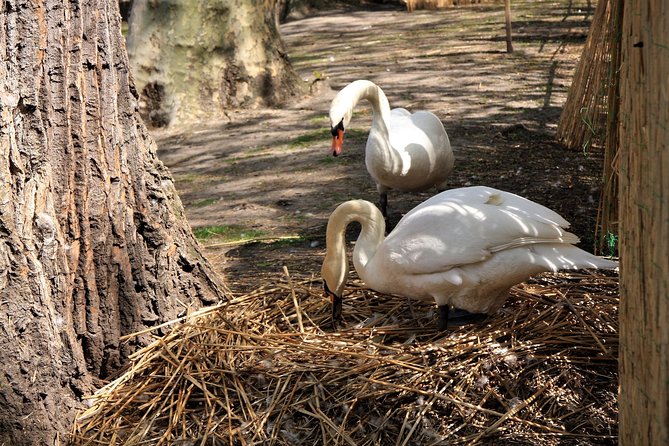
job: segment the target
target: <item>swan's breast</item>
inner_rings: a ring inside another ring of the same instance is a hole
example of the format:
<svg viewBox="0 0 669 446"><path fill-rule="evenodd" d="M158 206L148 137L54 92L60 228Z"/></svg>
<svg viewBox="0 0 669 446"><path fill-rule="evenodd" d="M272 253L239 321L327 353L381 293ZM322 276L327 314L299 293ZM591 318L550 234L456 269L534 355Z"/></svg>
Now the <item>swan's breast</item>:
<svg viewBox="0 0 669 446"><path fill-rule="evenodd" d="M366 152L367 169L377 183L383 186L401 191L420 191L445 181L453 166L454 159L448 138L442 124L434 114L425 111L412 114L403 109L393 109L390 114L387 134L373 126L369 135Z"/></svg>

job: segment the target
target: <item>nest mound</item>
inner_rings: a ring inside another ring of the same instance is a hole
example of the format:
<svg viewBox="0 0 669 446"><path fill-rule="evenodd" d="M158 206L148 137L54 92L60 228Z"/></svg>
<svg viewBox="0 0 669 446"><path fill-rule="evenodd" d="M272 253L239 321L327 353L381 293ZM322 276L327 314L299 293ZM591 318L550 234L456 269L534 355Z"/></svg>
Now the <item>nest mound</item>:
<svg viewBox="0 0 669 446"><path fill-rule="evenodd" d="M345 327L331 331L329 304L321 293L321 281L284 279L215 307L201 310L174 322L171 332L135 354L126 372L91 397L89 409L79 415L72 437L76 445L405 445L502 444L506 445L615 444L617 427L618 278L601 272L547 274L514 288L504 308L481 325L462 327L444 334L435 331L435 307L373 292L356 281L344 300Z"/></svg>

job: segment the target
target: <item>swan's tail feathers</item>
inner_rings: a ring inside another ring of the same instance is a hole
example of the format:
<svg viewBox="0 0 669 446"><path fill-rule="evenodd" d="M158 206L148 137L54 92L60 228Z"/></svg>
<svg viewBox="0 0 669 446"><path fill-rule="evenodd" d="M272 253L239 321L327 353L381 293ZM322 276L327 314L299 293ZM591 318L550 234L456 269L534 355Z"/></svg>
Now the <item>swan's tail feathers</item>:
<svg viewBox="0 0 669 446"><path fill-rule="evenodd" d="M618 268L618 262L593 255L575 246L559 244L561 245L533 245L532 252L536 262L542 264L552 271L568 269L614 269Z"/></svg>

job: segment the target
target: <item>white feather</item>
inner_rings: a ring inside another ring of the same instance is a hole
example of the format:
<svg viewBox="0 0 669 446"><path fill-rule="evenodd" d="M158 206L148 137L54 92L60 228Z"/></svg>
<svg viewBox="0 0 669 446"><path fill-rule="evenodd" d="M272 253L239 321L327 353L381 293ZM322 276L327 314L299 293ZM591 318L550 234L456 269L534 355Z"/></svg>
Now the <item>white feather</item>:
<svg viewBox="0 0 669 446"><path fill-rule="evenodd" d="M381 88L368 80L358 80L349 84L336 95L332 102L330 110L330 120L333 128L343 121L344 129L348 127L354 108L360 100L365 99L371 104L373 111L372 124L366 145L365 162L368 171L376 183L379 194L385 194L390 188L402 191L419 191L428 189L434 186L441 190L445 189L448 176L453 168L454 157L448 136L439 118L429 111L418 111L413 114L401 107L391 110L387 99Z"/></svg>
<svg viewBox="0 0 669 446"><path fill-rule="evenodd" d="M342 270L347 263L343 235L347 225L354 220L361 223L362 230L354 249L353 262L359 277L371 288L378 291L423 300L434 300L439 306L448 304L474 313L493 313L502 306L511 287L538 273L563 269L598 268L617 268L617 262L595 256L574 246L579 238L565 230L570 224L552 210L522 197L488 187L478 186L445 191L425 201L406 214L387 238L383 236L385 228L383 216L375 206L365 200L354 200L343 203L330 216L327 231L327 251L322 270L323 277L331 290L343 291L346 275Z"/></svg>

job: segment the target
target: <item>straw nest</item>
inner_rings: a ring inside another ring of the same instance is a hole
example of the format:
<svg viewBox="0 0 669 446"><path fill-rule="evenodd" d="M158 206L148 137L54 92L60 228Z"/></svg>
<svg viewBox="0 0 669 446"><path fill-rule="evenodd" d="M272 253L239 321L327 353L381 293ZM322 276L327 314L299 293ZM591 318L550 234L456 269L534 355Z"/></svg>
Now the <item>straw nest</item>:
<svg viewBox="0 0 669 446"><path fill-rule="evenodd" d="M287 272L280 281L212 308L204 309L173 322L171 332L135 354L127 371L91 397L89 408L79 415L72 437L75 445L402 445L481 444L615 444L617 425L618 277L586 272L544 275L513 289L506 306L482 325L461 327L446 334L436 333L434 307L395 296L379 295L353 280L344 301L345 325L335 332L330 328L330 305L322 295L320 279L291 279Z"/></svg>

